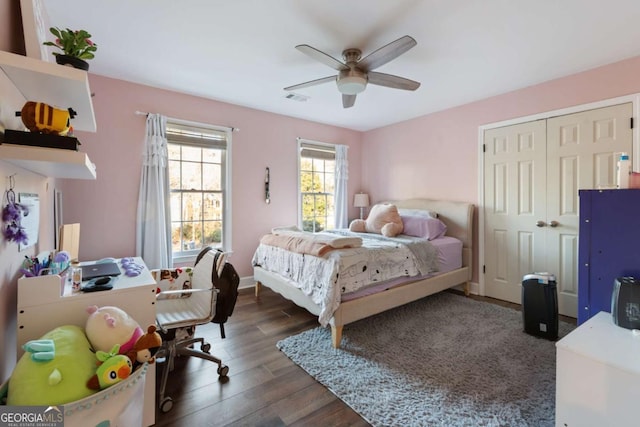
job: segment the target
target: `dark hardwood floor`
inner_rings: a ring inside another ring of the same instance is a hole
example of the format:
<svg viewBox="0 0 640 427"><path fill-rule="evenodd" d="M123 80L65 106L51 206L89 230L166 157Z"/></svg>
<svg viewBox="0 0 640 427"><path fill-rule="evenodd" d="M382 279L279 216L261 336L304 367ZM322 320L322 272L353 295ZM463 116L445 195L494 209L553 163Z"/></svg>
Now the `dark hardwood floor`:
<svg viewBox="0 0 640 427"><path fill-rule="evenodd" d="M226 382L219 381L214 363L195 358L182 357L176 362L174 371L170 374L166 395L173 397L174 407L167 413L156 410L156 426L323 426L369 426L367 422L323 386L290 361L275 345L278 340L317 326L317 318L267 288L263 288L260 298L256 299L253 289L241 289L233 314L225 325L226 338L221 340L219 326L213 323L198 328L195 335L204 337L212 345L211 353L222 359L223 363L229 366L229 376ZM483 297L471 296L473 298L519 309L519 305ZM157 364L158 383L164 364ZM566 321L575 323L575 319L561 318Z"/></svg>
<svg viewBox="0 0 640 427"><path fill-rule="evenodd" d="M369 426L367 422L323 386L318 383L277 349L275 345L278 340L317 326L317 318L268 289L264 288L257 300L252 289L241 289L233 314L225 325L226 339L221 339L218 324L210 324L196 328L196 336L203 336L211 345L211 353L220 358L229 368L228 381L219 382L215 363L195 358L182 357L176 362L174 371L170 374L166 395L173 397L174 407L167 413L156 410L156 426ZM158 384L164 364L157 364Z"/></svg>

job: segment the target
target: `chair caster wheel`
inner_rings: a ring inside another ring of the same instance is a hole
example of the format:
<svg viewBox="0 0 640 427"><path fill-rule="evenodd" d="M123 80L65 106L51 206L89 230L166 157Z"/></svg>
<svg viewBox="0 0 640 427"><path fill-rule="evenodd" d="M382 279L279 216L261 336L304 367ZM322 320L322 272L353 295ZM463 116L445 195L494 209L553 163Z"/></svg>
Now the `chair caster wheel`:
<svg viewBox="0 0 640 427"><path fill-rule="evenodd" d="M229 371L229 367L225 365L220 365L218 368L217 373L218 373L220 377L225 377L227 376Z"/></svg>
<svg viewBox="0 0 640 427"><path fill-rule="evenodd" d="M210 353L211 345L208 343L203 343L201 346L201 350L205 353L209 354Z"/></svg>
<svg viewBox="0 0 640 427"><path fill-rule="evenodd" d="M160 404L160 408L161 412L166 413L170 411L172 409L173 405L173 401L171 397L165 397Z"/></svg>

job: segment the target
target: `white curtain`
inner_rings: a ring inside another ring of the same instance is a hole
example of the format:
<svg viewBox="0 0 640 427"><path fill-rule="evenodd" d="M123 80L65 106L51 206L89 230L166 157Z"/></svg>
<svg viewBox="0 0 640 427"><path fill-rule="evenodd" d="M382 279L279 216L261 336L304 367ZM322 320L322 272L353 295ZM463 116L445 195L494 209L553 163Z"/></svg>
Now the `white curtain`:
<svg viewBox="0 0 640 427"><path fill-rule="evenodd" d="M172 268L172 261L169 183L167 159L166 118L159 114L148 114L146 125L146 136L143 154L143 164L141 176L137 214L136 233L136 255L142 257L148 268Z"/></svg>
<svg viewBox="0 0 640 427"><path fill-rule="evenodd" d="M335 145L335 151L336 171L335 182L336 186L335 191L335 228L348 228L348 204L347 195L348 173L347 146L343 145Z"/></svg>

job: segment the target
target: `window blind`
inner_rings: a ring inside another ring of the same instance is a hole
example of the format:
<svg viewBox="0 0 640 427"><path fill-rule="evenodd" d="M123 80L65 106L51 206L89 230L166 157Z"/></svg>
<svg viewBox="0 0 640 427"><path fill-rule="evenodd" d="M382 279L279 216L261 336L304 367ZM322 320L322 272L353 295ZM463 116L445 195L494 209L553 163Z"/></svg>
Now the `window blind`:
<svg viewBox="0 0 640 427"><path fill-rule="evenodd" d="M335 160L335 149L330 146L325 146L317 144L313 144L304 142L300 144L300 153L301 157L318 159L329 160Z"/></svg>
<svg viewBox="0 0 640 427"><path fill-rule="evenodd" d="M192 146L214 148L225 149L227 146L227 132L225 131L190 125L183 125L175 123L167 123L166 134L168 141Z"/></svg>

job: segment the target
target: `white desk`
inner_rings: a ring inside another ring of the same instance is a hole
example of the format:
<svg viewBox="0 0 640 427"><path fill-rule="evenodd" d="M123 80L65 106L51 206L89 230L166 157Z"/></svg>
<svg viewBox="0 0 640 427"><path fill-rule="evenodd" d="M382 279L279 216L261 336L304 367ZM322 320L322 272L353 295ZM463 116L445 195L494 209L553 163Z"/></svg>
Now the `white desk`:
<svg viewBox="0 0 640 427"><path fill-rule="evenodd" d="M133 277L127 277L123 270L112 290L86 293L70 293L70 284L65 284L60 276L53 275L19 279L17 291L18 358L23 354L21 347L28 340L37 339L55 327L65 325L77 325L84 328L88 317L86 310L89 305L106 306L117 306L134 318L144 330L150 325L155 324L155 298L156 284L146 265L140 275ZM155 424L155 364L150 364L145 381L144 412L144 425L149 426ZM135 258L136 263L145 265L141 258Z"/></svg>
<svg viewBox="0 0 640 427"><path fill-rule="evenodd" d="M640 335L636 336L631 331L614 324L610 313L600 312L556 343L557 354L556 373L556 426L567 427L611 426L620 427L640 425L640 417L638 410L640 399Z"/></svg>

